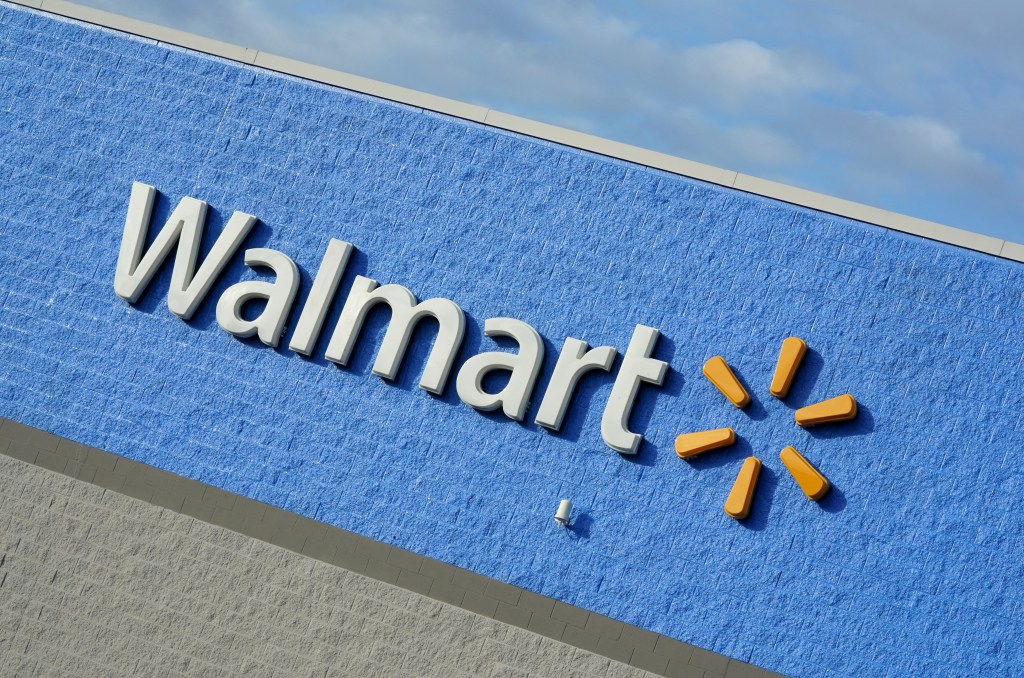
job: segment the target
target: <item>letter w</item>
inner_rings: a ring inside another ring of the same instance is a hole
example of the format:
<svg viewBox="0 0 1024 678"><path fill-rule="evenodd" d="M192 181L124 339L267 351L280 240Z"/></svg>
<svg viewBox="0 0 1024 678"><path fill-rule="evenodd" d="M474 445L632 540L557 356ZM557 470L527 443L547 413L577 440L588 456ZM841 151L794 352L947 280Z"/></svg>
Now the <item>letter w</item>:
<svg viewBox="0 0 1024 678"><path fill-rule="evenodd" d="M206 219L207 203L190 197L183 197L157 235L149 250L144 253L156 192L152 186L134 181L132 189L121 247L116 268L114 286L116 294L132 304L137 301L173 248L177 246L167 300L169 311L184 319L191 317L218 277L257 221L256 217L235 211L197 272L196 265Z"/></svg>

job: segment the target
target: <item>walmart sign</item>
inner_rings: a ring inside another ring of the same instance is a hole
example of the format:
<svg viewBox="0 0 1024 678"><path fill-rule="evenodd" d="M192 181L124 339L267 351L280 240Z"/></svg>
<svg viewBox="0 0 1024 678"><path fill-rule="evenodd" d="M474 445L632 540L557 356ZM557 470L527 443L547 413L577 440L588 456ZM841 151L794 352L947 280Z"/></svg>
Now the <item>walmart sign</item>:
<svg viewBox="0 0 1024 678"><path fill-rule="evenodd" d="M114 279L115 293L132 304L138 300L164 262L173 255L173 267L167 299L169 311L186 320L193 315L256 224L257 217L235 211L205 258L199 262L199 249L206 223L207 203L191 197L182 198L147 249L156 191L153 186L134 182ZM356 275L325 351L325 358L344 367L352 354L368 311L382 303L390 307L391 319L373 365L372 373L389 380L395 379L417 323L429 317L438 323L438 331L418 385L434 395L444 391L465 334L466 318L458 304L442 297L418 301L413 293L397 283L381 285L375 280ZM478 410L501 410L508 418L523 421L533 396L544 357L544 344L536 329L519 319L489 317L484 324L485 336L510 338L518 344L518 353L484 352L467 359L454 378L459 399ZM216 319L221 328L237 337L256 337L267 346L278 346L299 291L300 276L295 262L282 252L267 248L250 248L243 253L247 266L268 268L275 273L275 281L241 281L227 288L216 303ZM629 429L629 418L641 384L662 385L670 366L650 356L660 335L658 329L637 325L620 363L602 418L601 435L608 446L623 454L635 455L644 436ZM534 421L551 430L559 430L580 377L590 370L611 371L618 351L612 346L590 347L583 341L569 336L564 343ZM309 356L314 349L354 247L349 242L331 239L288 344L290 351ZM508 372L508 381L498 393L485 391L484 378L496 371ZM245 319L241 309L252 300L266 304L257 318Z"/></svg>

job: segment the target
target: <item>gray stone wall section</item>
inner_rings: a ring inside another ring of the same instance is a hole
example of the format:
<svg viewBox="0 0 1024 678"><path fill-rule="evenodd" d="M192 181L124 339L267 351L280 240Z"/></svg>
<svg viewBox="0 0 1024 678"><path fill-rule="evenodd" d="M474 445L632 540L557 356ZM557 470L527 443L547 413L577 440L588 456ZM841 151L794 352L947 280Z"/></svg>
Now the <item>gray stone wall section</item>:
<svg viewBox="0 0 1024 678"><path fill-rule="evenodd" d="M400 676L617 676L641 678L646 672L213 525L7 457L0 457L0 496L3 529L0 550L0 637L3 675L124 676Z"/></svg>
<svg viewBox="0 0 1024 678"><path fill-rule="evenodd" d="M0 419L0 650L0 675L188 675L639 676L653 674L699 678L759 678L776 674L480 575L4 419Z"/></svg>

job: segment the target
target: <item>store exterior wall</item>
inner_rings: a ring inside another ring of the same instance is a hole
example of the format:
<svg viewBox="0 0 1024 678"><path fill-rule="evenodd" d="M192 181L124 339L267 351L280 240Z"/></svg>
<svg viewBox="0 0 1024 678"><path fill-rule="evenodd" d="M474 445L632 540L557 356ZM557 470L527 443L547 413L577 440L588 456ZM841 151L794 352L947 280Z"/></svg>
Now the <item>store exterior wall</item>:
<svg viewBox="0 0 1024 678"><path fill-rule="evenodd" d="M753 664L792 675L1006 674L1022 664L1022 536L1024 524L1014 512L1024 479L1013 454L1024 442L1020 384L1024 349L1022 264L398 104L0 3L0 267L0 415ZM164 266L133 304L115 295L114 278L134 181L157 189L151 236L187 196L209 203L202 257L239 211L260 219L187 322L167 310L172 266ZM435 333L428 323L417 328L394 381L370 373L389 315L374 309L348 364L340 368L323 356L356 275L405 286L419 299L449 298L466 312L465 338L439 396L418 387ZM566 336L625 352L638 324L661 331L651 357L669 364L663 385L640 387L628 426L645 437L634 456L610 450L602 435L602 416L623 362L583 378L561 431L552 435L534 422ZM501 317L527 322L543 337L544 357L523 423L466 406L456 391L456 375L475 354L519 347L483 336L486 319ZM294 259L302 283L278 347L233 336L218 326L217 304L238 281L276 279L244 265L242 251L267 247ZM288 349L332 237L355 247L310 358ZM804 430L793 423L793 409L848 392L856 396L860 413L850 422ZM721 510L743 459L752 454L764 462L750 517L737 522ZM793 334L810 346L790 395L780 401L767 393L780 343ZM726 426L738 433L737 444L686 463L672 452L677 434ZM819 502L808 501L777 457L792 444L830 480L832 490ZM723 355L754 397L751 406L735 409L700 373L714 355ZM550 519L562 497L575 503L571 530L558 529Z"/></svg>
<svg viewBox="0 0 1024 678"><path fill-rule="evenodd" d="M367 577L236 533L0 454L0 675L7 676L246 676L298 675L364 678L400 676L457 678L547 676L558 677L643 678L647 672Z"/></svg>
<svg viewBox="0 0 1024 678"><path fill-rule="evenodd" d="M776 678L780 675L460 568L9 420L0 421L0 676L111 675L126 672L134 676L285 675L425 676L556 677L638 678L652 674L672 678Z"/></svg>

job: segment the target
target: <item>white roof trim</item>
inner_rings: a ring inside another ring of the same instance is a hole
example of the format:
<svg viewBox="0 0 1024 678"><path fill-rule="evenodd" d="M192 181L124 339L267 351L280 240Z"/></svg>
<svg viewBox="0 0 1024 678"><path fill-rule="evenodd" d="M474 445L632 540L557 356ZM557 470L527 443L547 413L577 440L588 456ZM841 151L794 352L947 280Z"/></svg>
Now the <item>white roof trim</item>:
<svg viewBox="0 0 1024 678"><path fill-rule="evenodd" d="M39 10L282 73L339 87L584 150L797 205L1024 263L1024 245L944 225L704 164L477 106L235 45L60 0L5 0L10 3Z"/></svg>

